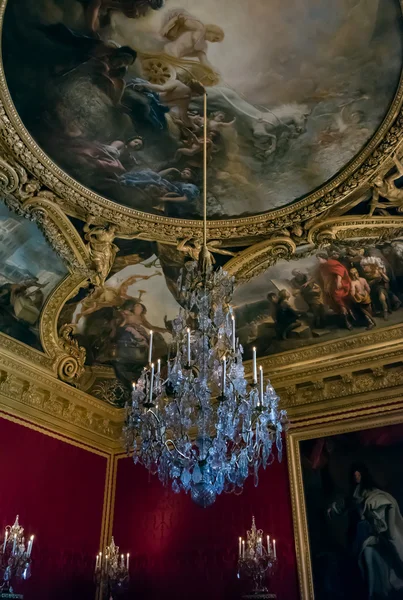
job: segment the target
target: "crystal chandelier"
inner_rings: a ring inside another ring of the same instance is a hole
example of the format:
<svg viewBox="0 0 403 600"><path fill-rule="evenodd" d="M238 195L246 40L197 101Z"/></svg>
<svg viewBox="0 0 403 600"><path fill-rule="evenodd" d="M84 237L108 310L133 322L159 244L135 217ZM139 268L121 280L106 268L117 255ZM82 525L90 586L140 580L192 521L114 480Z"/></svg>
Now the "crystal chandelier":
<svg viewBox="0 0 403 600"><path fill-rule="evenodd" d="M239 537L238 579L242 576L252 579L254 585L253 596L267 598L276 597L269 595L265 582L266 578L272 575L278 565L276 545L276 540L270 541L270 537L268 534L265 541L262 529L257 529L254 516L252 517L252 527L247 533L247 544L245 549L245 540Z"/></svg>
<svg viewBox="0 0 403 600"><path fill-rule="evenodd" d="M163 484L171 484L173 492L188 491L196 503L204 507L211 505L222 492L240 493L249 474L253 472L257 487L259 467L265 468L274 461L274 446L277 446L278 459L282 459L282 433L287 420L286 412L279 409L279 399L269 381L265 384L262 366L258 382L255 348L253 354L253 382L249 385L245 378L242 356L243 350L235 333L235 317L231 302L234 290L234 279L223 270L213 268L213 259L207 247L206 188L207 162L207 99L204 95L204 199L203 244L198 261L186 262L178 280L179 315L173 321L173 339L166 367L161 368L161 360L155 365L152 361L152 331L150 335L148 364L133 387L131 404L127 408L125 435L128 449L132 448L134 462L142 464L153 474L157 474Z"/></svg>
<svg viewBox="0 0 403 600"><path fill-rule="evenodd" d="M97 598L107 598L111 600L120 595L128 588L129 580L129 555L119 554L119 548L115 543L113 536L110 544L106 548L104 553L100 552L96 557L95 573L94 578L98 588Z"/></svg>
<svg viewBox="0 0 403 600"><path fill-rule="evenodd" d="M30 538L25 546L24 528L19 525L19 516L17 515L14 525L6 525L4 539L0 545L0 580L0 598L6 597L15 598L21 598L24 596L14 595L12 583L14 579L28 580L31 575L31 555L34 539L33 534Z"/></svg>

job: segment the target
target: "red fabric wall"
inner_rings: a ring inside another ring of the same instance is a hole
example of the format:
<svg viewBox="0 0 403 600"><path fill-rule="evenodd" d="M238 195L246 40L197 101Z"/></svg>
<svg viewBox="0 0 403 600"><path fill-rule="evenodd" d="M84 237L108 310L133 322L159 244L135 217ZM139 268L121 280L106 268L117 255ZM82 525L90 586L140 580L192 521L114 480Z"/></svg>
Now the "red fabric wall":
<svg viewBox="0 0 403 600"><path fill-rule="evenodd" d="M235 576L239 536L244 536L254 514L257 526L277 540L279 569L272 582L271 591L277 594L278 600L299 600L287 466L285 460L280 464L276 462L265 471L261 470L259 487L254 488L253 477L249 479L242 495L221 495L212 507L203 509L193 504L189 496L182 493L177 495L161 485L157 478L149 475L143 467L134 465L130 458L119 459L115 508L114 533L116 542L124 553L131 553L131 584L132 596L139 600L159 600L163 598L179 600L237 600L245 590Z"/></svg>
<svg viewBox="0 0 403 600"><path fill-rule="evenodd" d="M92 579L96 554L99 549L106 469L106 459L82 449L4 419L0 417L0 523L2 540L5 525L13 523L16 515L20 515L20 523L28 534L36 534L32 555L32 578L18 587L27 600L91 600L95 595Z"/></svg>

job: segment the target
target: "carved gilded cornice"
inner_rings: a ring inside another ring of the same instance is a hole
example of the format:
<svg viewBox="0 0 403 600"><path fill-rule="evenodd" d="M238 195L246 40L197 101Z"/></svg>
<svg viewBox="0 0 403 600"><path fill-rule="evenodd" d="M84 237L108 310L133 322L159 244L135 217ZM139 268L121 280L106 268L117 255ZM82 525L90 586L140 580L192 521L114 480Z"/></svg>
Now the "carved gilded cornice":
<svg viewBox="0 0 403 600"><path fill-rule="evenodd" d="M308 243L312 244L317 247L337 242L342 242L346 243L355 240L361 244L378 242L402 236L403 232L403 217L373 217L358 215L359 216L352 215L333 218L327 218L320 222L313 225L308 232Z"/></svg>
<svg viewBox="0 0 403 600"><path fill-rule="evenodd" d="M32 350L30 355L18 353L23 345L11 340L8 350L0 349L0 410L58 434L67 439L72 439L88 447L113 454L122 452L121 431L125 416L125 412L58 380L53 371L51 362L39 366L36 351ZM320 365L312 365L298 371L291 370L287 373L272 374L271 380L290 416L292 427L313 418L327 415L330 420L349 411L376 405L392 403L403 394L403 338L400 343L386 350L378 348L366 352L355 358L349 356Z"/></svg>
<svg viewBox="0 0 403 600"><path fill-rule="evenodd" d="M120 442L124 411L113 407L79 390L56 379L51 370L43 366L34 365L29 358L10 351L7 352L0 348L0 409L6 413L14 415L38 426L57 433L67 439L72 439L92 449L96 449L109 453L123 450Z"/></svg>
<svg viewBox="0 0 403 600"><path fill-rule="evenodd" d="M237 284L246 282L264 272L272 265L281 259L289 260L294 254L296 250L296 244L292 241L290 237L280 236L255 244L226 263L225 269L230 273L236 277Z"/></svg>

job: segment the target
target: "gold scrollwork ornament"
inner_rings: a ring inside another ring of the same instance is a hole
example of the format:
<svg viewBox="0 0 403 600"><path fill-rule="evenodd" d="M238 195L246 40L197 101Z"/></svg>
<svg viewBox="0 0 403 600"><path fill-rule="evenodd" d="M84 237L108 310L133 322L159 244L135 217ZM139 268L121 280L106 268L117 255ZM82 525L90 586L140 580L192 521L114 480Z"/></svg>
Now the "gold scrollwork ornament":
<svg viewBox="0 0 403 600"><path fill-rule="evenodd" d="M64 324L60 330L59 335L59 344L63 352L63 354L56 359L58 377L64 381L71 382L79 378L84 371L86 352L85 348L79 346L78 342L74 337L74 326L70 324Z"/></svg>

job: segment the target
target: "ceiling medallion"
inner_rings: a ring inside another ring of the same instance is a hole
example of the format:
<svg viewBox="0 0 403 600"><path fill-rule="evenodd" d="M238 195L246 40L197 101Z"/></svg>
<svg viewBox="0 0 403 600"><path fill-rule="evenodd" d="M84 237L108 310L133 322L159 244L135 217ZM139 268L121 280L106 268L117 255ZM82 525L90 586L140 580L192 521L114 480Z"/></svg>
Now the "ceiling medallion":
<svg viewBox="0 0 403 600"><path fill-rule="evenodd" d="M265 385L262 366L258 382L255 351L254 356L253 383L249 385L245 378L242 360L243 349L236 337L234 312L231 304L234 288L234 278L221 269L214 269L212 256L207 248L206 185L207 140L204 126L204 238L199 260L186 263L178 281L178 295L181 305L180 313L173 322L173 356L168 356L167 367L162 369L160 359L156 366L152 361L152 332L150 332L149 363L133 388L131 405L128 410L125 432L128 446L132 446L134 462L142 464L153 474L157 474L162 483L171 485L174 492L189 491L193 500L202 507L211 506L221 492L240 492L247 477L252 472L257 487L259 467L265 468L273 462L275 445L280 461L282 456L282 432L287 421L286 411L279 409L279 398L269 382ZM207 96L204 100L204 124L207 122Z"/></svg>

